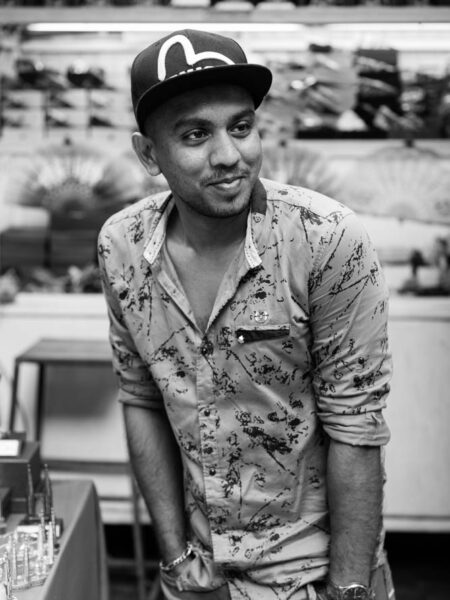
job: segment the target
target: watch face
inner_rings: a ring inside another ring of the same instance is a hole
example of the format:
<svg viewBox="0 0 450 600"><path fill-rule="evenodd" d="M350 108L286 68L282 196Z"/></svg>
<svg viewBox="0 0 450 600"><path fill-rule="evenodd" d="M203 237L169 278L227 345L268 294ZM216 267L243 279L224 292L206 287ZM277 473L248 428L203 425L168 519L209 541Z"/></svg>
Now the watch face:
<svg viewBox="0 0 450 600"><path fill-rule="evenodd" d="M369 590L363 585L351 585L346 588L342 596L343 600L370 600Z"/></svg>

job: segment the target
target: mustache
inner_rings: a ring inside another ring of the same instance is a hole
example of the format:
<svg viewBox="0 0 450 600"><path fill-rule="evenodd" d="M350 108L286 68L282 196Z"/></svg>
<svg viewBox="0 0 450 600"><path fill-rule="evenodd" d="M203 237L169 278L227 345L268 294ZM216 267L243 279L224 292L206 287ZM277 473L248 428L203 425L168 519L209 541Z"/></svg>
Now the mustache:
<svg viewBox="0 0 450 600"><path fill-rule="evenodd" d="M245 177L249 174L247 170L240 170L232 169L234 170L229 170L221 169L223 170L218 170L201 181L204 185L208 185L224 179L237 178L241 177Z"/></svg>

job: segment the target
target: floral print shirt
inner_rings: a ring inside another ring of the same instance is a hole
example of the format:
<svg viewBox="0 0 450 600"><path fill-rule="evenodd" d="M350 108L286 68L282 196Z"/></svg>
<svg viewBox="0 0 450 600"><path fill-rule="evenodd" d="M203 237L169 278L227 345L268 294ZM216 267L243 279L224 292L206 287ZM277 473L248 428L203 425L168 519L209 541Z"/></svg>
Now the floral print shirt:
<svg viewBox="0 0 450 600"><path fill-rule="evenodd" d="M392 370L387 337L387 292L376 253L364 229L351 210L331 199L309 190L262 180L254 187L244 246L224 276L206 331L200 331L165 247L165 231L173 200L167 192L147 198L109 218L99 236L99 257L110 320L110 335L122 402L155 410L165 410L178 441L184 466L186 508L192 535L212 551L215 561L229 575L232 598L302 598L296 591L327 574L329 537L325 475L328 438L352 445L385 445L390 435L382 415Z"/></svg>

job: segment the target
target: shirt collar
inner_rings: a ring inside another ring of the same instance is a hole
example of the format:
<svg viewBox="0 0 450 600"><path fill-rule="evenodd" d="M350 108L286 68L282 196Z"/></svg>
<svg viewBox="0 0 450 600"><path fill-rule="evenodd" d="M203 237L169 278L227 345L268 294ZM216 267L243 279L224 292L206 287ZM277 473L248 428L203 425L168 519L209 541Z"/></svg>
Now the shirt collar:
<svg viewBox="0 0 450 600"><path fill-rule="evenodd" d="M262 238L264 230L263 226L267 209L267 193L261 181L257 180L252 193L251 206L248 217L245 245L245 256L250 268L257 268L262 262L260 254L264 245Z"/></svg>
<svg viewBox="0 0 450 600"><path fill-rule="evenodd" d="M165 239L167 225L169 217L175 204L171 193L164 199L160 208L153 217L150 227L147 243L144 250L143 255L150 265L154 265L159 255L160 251Z"/></svg>
<svg viewBox="0 0 450 600"><path fill-rule="evenodd" d="M245 244L245 256L250 268L255 268L262 263L258 246L262 247L258 243L262 234L262 226L265 217L267 206L267 195L264 187L259 179L256 183L252 192L251 205L248 217ZM148 236L148 240L143 253L144 257L150 265L154 265L159 257L161 249L165 241L167 225L171 213L175 204L172 194L169 194L163 201L159 209L153 218Z"/></svg>

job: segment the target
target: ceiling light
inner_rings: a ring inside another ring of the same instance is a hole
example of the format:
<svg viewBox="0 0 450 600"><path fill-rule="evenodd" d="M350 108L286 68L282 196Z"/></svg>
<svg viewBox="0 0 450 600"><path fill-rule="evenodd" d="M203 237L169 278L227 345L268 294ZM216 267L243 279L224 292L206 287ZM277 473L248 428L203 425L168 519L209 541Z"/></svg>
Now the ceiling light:
<svg viewBox="0 0 450 600"><path fill-rule="evenodd" d="M40 22L27 25L27 32L38 33L100 33L107 32L111 33L130 32L170 32L180 29L190 28L211 31L234 32L278 32L282 33L297 32L305 27L301 24L283 23L250 23L228 22L204 23L206 22L193 23L183 22L179 23L169 22L153 23L131 22L118 23L114 22Z"/></svg>

